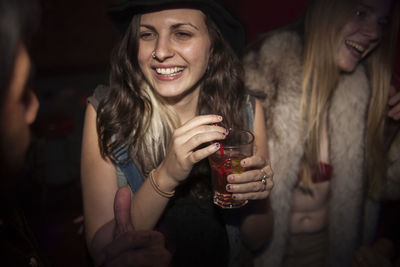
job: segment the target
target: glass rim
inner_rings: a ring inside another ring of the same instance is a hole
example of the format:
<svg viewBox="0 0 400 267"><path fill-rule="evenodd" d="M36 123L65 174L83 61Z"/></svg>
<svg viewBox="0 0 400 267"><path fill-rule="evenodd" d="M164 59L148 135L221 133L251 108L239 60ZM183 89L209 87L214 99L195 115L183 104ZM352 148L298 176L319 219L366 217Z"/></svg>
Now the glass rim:
<svg viewBox="0 0 400 267"><path fill-rule="evenodd" d="M230 134L231 130L232 131L236 131L242 133L244 133L250 136L248 142L237 145L225 145L223 144L224 140L221 140L221 145L224 149L227 148L233 148L238 146L249 145L253 143L255 138L253 133L251 131L243 129L232 128L228 128ZM228 134L227 136L229 136L229 134Z"/></svg>

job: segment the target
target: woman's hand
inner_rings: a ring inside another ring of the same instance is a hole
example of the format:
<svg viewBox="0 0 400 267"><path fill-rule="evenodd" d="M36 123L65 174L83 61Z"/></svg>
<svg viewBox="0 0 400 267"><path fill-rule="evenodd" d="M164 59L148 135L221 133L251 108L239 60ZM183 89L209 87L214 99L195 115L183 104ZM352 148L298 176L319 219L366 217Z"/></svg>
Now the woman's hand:
<svg viewBox="0 0 400 267"><path fill-rule="evenodd" d="M391 85L389 92L389 98L388 105L390 106L389 109L388 116L393 119L395 120L399 120L400 118L400 91L397 91L394 85Z"/></svg>
<svg viewBox="0 0 400 267"><path fill-rule="evenodd" d="M250 200L263 199L268 197L273 186L273 173L272 169L268 160L263 157L259 156L253 156L244 159L240 162L241 166L248 170L240 174L230 174L227 179L228 183L226 187L227 191L233 193L232 198L239 200Z"/></svg>
<svg viewBox="0 0 400 267"><path fill-rule="evenodd" d="M222 122L222 116L212 115L203 115L201 116L197 116L187 122L182 126L174 131L172 138L170 141L168 151L165 158L158 169L160 173L162 168L165 175L173 179L177 186L179 183L187 178L194 164L214 153L219 149L219 142L215 142L224 139L228 132L225 128L215 125L213 125Z"/></svg>

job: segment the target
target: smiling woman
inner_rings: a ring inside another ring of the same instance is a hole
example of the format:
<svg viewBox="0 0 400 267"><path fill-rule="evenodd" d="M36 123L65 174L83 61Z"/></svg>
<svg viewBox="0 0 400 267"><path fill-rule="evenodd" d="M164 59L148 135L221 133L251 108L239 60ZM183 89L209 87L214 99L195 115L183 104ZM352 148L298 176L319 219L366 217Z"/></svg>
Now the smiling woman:
<svg viewBox="0 0 400 267"><path fill-rule="evenodd" d="M188 91L198 96L200 88L199 82L206 71L211 48L211 42L205 20L205 15L200 10L190 9L177 9L175 10L167 10L145 14L141 18L139 48L138 57L139 65L146 79L159 95L167 99L172 106L183 94L188 95ZM192 108L191 114L187 114L189 118L195 114L197 98L191 97L191 101L186 101L185 104ZM188 119L184 119L181 123L185 123Z"/></svg>
<svg viewBox="0 0 400 267"><path fill-rule="evenodd" d="M112 234L106 239L107 226L119 220L117 215L114 220L113 201L119 187L129 185L133 195L129 214L135 229L148 231L154 229L161 231L166 236L166 245L173 255L173 266L234 266L240 264L241 239L251 248L258 248L269 238L272 215L269 211L267 197L272 187L272 174L268 161L268 154L263 112L259 102L245 92L242 67L237 55L244 46L244 33L241 26L217 0L154 0L150 1L132 0L112 9L112 13L124 15L130 22L122 40L113 54L111 65L110 85L98 87L90 99L86 114L82 148L82 182L86 235L92 254L96 261L103 258L102 249L113 239ZM254 155L242 160L241 165L247 170L243 173L229 176L228 190L237 200L250 200L246 207L227 220L225 213L213 204L208 157L219 149L220 140L225 138L230 127L248 129L254 133Z"/></svg>
<svg viewBox="0 0 400 267"><path fill-rule="evenodd" d="M246 86L265 95L264 102L272 165L275 171L275 189L271 194L271 204L274 215L274 233L271 241L258 256L255 266L352 266L369 266L370 262L360 260L358 256L368 245L372 249L381 198L394 197L389 191L399 187L398 175L393 174L400 166L399 158L393 155L400 146L400 142L393 142L387 151L384 144L393 137L387 131L386 124L390 119L386 111L396 112L400 107L400 93L390 89L396 38L399 21L399 2L390 0L310 0L304 14L294 23L264 34L245 54ZM371 252L368 256L379 254L367 249Z"/></svg>
<svg viewBox="0 0 400 267"><path fill-rule="evenodd" d="M336 61L338 66L341 70L349 72L353 70L359 62L369 54L373 50L377 47L381 40L385 29L389 22L389 12L392 6L392 0L366 0L357 6L355 13L343 27L338 38L338 49Z"/></svg>

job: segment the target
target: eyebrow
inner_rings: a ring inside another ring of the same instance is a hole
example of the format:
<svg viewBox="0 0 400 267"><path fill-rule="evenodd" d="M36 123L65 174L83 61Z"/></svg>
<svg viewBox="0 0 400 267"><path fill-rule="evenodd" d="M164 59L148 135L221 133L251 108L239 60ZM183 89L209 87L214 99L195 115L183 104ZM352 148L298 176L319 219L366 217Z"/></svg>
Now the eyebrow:
<svg viewBox="0 0 400 267"><path fill-rule="evenodd" d="M182 26L189 26L197 30L198 30L200 29L196 26L190 23L177 23L179 24L175 24L170 27L175 29L178 28Z"/></svg>
<svg viewBox="0 0 400 267"><path fill-rule="evenodd" d="M371 6L364 3L360 3L359 5L369 10L370 11L374 11L375 9Z"/></svg>
<svg viewBox="0 0 400 267"><path fill-rule="evenodd" d="M361 6L367 9L371 12L374 12L376 9L372 6L368 5L364 3L360 3ZM380 17L384 19L388 19L391 17L388 15Z"/></svg>
<svg viewBox="0 0 400 267"><path fill-rule="evenodd" d="M193 28L198 31L199 31L199 28L196 26L190 23L178 23L171 25L171 27L169 28L176 29L183 26L188 26ZM151 25L144 24L140 24L140 27L144 27L154 31L156 31L155 27L154 27Z"/></svg>

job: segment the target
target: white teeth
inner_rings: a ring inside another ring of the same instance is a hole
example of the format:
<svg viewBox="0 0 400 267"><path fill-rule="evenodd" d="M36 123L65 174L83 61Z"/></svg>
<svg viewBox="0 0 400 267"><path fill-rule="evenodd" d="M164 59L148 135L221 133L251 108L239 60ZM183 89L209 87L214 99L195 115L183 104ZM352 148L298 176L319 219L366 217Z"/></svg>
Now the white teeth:
<svg viewBox="0 0 400 267"><path fill-rule="evenodd" d="M348 40L344 41L346 42L346 44L352 47L358 51L359 53L363 53L366 49L366 48L352 41Z"/></svg>
<svg viewBox="0 0 400 267"><path fill-rule="evenodd" d="M183 70L185 68L181 67L176 67L172 68L156 68L156 72L159 74L166 75L172 75L177 73Z"/></svg>

